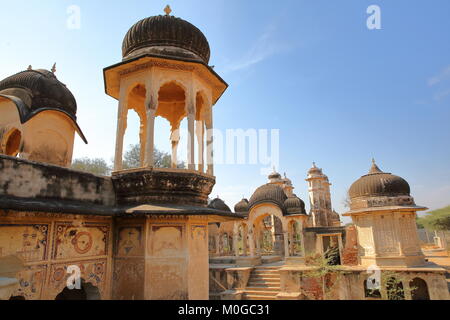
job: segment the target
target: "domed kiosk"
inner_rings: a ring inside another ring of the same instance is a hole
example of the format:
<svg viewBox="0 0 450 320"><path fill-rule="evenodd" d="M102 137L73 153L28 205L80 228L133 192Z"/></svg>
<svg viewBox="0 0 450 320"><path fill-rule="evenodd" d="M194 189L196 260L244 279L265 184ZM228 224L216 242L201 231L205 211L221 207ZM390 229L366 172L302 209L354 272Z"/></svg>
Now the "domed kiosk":
<svg viewBox="0 0 450 320"><path fill-rule="evenodd" d="M208 197L215 183L213 167L213 107L228 86L209 65L210 51L207 39L199 29L185 20L172 16L170 8L166 7L166 14L146 18L133 25L125 35L122 46L122 62L104 69L105 90L107 94L119 101L114 169L112 176L118 203L129 206L128 212L135 218L146 217L145 228L149 230L148 239L153 243L152 248L145 252L145 276L143 292L144 299L208 299L208 225L242 217L232 212L221 199L214 199L208 204ZM122 170L123 143L129 109L136 111L140 122L140 169ZM170 141L172 146L171 168L163 169L154 167L154 153L155 117L162 117L169 122L171 128ZM177 154L180 137L180 122L187 117L187 168L179 168Z"/></svg>
<svg viewBox="0 0 450 320"><path fill-rule="evenodd" d="M344 216L351 216L358 233L359 254L362 265L397 266L411 266L424 265L425 261L420 246L416 223L416 212L428 209L416 205L410 194L410 186L406 180L390 173L383 172L373 160L372 165L368 173L354 182L349 189L350 209Z"/></svg>
<svg viewBox="0 0 450 320"><path fill-rule="evenodd" d="M78 125L76 116L77 106L76 100L66 85L59 81L55 75L55 67L50 71L43 69L33 70L31 66L26 70L15 74L0 81L0 107L2 115L0 119L0 154L11 156L18 156L23 159L48 163L66 167L71 165L75 132L77 132L84 142L88 143L83 133Z"/></svg>

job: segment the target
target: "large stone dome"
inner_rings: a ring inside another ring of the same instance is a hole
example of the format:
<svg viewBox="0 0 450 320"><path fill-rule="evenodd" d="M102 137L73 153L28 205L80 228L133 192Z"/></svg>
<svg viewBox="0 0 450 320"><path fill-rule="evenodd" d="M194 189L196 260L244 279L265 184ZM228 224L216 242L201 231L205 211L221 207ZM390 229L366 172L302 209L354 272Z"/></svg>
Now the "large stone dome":
<svg viewBox="0 0 450 320"><path fill-rule="evenodd" d="M72 93L63 83L59 81L53 73L47 70L41 69L34 70L30 69L15 74L0 81L0 94L10 96L14 96L21 99L27 106L31 113L36 112L42 109L57 109L66 113L75 121L76 119L77 106L76 101Z"/></svg>
<svg viewBox="0 0 450 320"><path fill-rule="evenodd" d="M209 205L208 203L208 208L210 208L223 211L231 212L231 210L222 199L218 198L216 198L210 201Z"/></svg>
<svg viewBox="0 0 450 320"><path fill-rule="evenodd" d="M374 161L368 174L363 176L352 184L349 190L350 199L362 197L366 197L387 196L391 197L400 196L410 196L410 187L407 181L400 177L381 171L375 163Z"/></svg>
<svg viewBox="0 0 450 320"><path fill-rule="evenodd" d="M240 201L234 206L234 211L237 213L247 213L249 210L249 204L248 200L244 198Z"/></svg>
<svg viewBox="0 0 450 320"><path fill-rule="evenodd" d="M147 54L156 55L169 58L193 60L208 64L210 56L210 48L207 40L203 33L196 27L190 23L182 19L167 14L149 17L139 21L130 28L124 38L122 48L122 53L124 60Z"/></svg>
<svg viewBox="0 0 450 320"><path fill-rule="evenodd" d="M289 197L285 200L284 205L286 210L289 215L294 214L306 214L305 205L304 201L298 197L294 194L293 195Z"/></svg>
<svg viewBox="0 0 450 320"><path fill-rule="evenodd" d="M249 208L250 208L260 203L269 202L273 203L277 205L284 210L284 203L287 197L282 187L274 184L266 184L261 186L255 190L249 201Z"/></svg>

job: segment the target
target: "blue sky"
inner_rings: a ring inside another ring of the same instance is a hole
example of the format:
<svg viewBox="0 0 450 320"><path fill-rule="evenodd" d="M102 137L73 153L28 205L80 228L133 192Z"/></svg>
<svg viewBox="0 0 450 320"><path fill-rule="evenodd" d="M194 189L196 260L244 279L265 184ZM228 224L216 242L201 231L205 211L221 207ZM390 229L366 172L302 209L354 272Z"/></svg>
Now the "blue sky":
<svg viewBox="0 0 450 320"><path fill-rule="evenodd" d="M102 1L22 0L5 2L2 7L0 47L0 79L29 67L50 69L56 60L58 78L68 86L77 99L79 123L90 143L86 146L76 137L75 157L102 157L110 161L114 154L117 102L104 94L102 68L121 61L121 42L129 27L142 18L162 13L166 4L170 4L175 15L191 22L203 31L211 46L211 66L231 85L214 108L215 127L223 130L231 128L280 129L280 172L286 172L293 182L298 196L307 200L306 172L315 160L332 181L332 199L335 210L345 212L342 202L351 183L368 171L373 156L382 169L404 177L410 183L415 202L433 209L450 204L450 42L448 38L450 4L448 0L421 1L343 0L243 1L223 0L206 2L198 0L158 1ZM253 190L266 181L258 165L216 165L217 184L211 196L220 195L231 207L243 196L250 197ZM382 30L370 30L366 27L367 7L373 4L380 6ZM81 11L81 28L73 31L66 28L69 5L78 5ZM130 116L126 144L138 142L137 117ZM156 143L159 148L168 150L168 142L157 135Z"/></svg>

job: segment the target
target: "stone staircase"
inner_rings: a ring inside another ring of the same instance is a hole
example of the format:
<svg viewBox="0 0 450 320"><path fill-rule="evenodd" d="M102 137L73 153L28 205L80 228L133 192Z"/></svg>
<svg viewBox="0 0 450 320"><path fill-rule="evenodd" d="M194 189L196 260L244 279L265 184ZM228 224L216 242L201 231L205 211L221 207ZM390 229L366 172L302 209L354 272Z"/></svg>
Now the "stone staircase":
<svg viewBox="0 0 450 320"><path fill-rule="evenodd" d="M243 300L276 300L276 296L280 291L280 278L279 269L278 265L273 267L256 267L251 273L249 281L243 295Z"/></svg>

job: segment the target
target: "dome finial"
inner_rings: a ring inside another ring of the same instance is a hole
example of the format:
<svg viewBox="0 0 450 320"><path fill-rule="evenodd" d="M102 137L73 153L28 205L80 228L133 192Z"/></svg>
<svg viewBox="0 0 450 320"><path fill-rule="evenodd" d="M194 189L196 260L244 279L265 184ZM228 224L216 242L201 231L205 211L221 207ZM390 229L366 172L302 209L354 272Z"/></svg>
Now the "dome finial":
<svg viewBox="0 0 450 320"><path fill-rule="evenodd" d="M314 163L313 161L313 168L317 168L316 165L315 161Z"/></svg>
<svg viewBox="0 0 450 320"><path fill-rule="evenodd" d="M382 173L381 169L378 167L376 163L374 158L372 158L372 164L371 168L369 172L369 174Z"/></svg>
<svg viewBox="0 0 450 320"><path fill-rule="evenodd" d="M172 11L169 5L166 5L165 9L164 7L164 13L165 11L166 15L170 15L170 14Z"/></svg>
<svg viewBox="0 0 450 320"><path fill-rule="evenodd" d="M56 61L52 67L51 72L54 73L56 72Z"/></svg>
<svg viewBox="0 0 450 320"><path fill-rule="evenodd" d="M27 69L28 70L32 70L32 66L30 64Z"/></svg>

